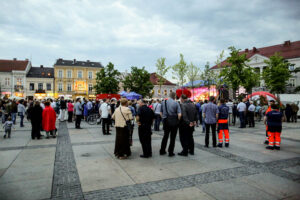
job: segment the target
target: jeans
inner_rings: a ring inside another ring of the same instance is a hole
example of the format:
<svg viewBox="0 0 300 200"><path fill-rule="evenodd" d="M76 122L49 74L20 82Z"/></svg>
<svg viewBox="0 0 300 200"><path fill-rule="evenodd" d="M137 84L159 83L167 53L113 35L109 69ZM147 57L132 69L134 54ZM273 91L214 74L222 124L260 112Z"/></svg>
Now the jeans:
<svg viewBox="0 0 300 200"><path fill-rule="evenodd" d="M24 117L25 116L21 113L19 114L20 116L20 127L24 127L23 121Z"/></svg>
<svg viewBox="0 0 300 200"><path fill-rule="evenodd" d="M13 124L16 124L16 117L17 113L11 113L11 117L12 117Z"/></svg>
<svg viewBox="0 0 300 200"><path fill-rule="evenodd" d="M109 128L110 122L109 118L102 118L102 129L103 135L105 135L109 134Z"/></svg>
<svg viewBox="0 0 300 200"><path fill-rule="evenodd" d="M160 114L155 114L155 120L154 129L155 131L159 131L160 124L161 122L161 118Z"/></svg>
<svg viewBox="0 0 300 200"><path fill-rule="evenodd" d="M174 153L175 141L177 133L178 126L170 127L168 125L164 124L164 134L161 145L160 153L163 153L167 152L165 151L167 144L169 136L170 134L170 142L168 150L169 154L173 154Z"/></svg>
<svg viewBox="0 0 300 200"><path fill-rule="evenodd" d="M245 112L239 112L240 124L240 128L245 128L246 127L245 120Z"/></svg>

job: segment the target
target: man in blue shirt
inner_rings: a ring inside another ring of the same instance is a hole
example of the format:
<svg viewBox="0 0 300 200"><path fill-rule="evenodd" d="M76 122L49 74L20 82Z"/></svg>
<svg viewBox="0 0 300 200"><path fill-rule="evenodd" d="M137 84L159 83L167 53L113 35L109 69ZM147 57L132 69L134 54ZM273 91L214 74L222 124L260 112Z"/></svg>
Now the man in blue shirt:
<svg viewBox="0 0 300 200"><path fill-rule="evenodd" d="M171 97L169 99L164 101L161 106L161 113L163 120L164 135L162 140L160 152L160 156L166 154L166 148L169 136L170 134L170 142L168 150L169 154L170 157L175 156L174 151L176 135L177 135L178 125L181 115L181 109L179 103L175 101L175 96L177 95L173 92L171 92L169 97Z"/></svg>
<svg viewBox="0 0 300 200"><path fill-rule="evenodd" d="M213 147L216 147L216 125L218 117L219 111L217 105L213 103L215 99L214 95L209 98L209 103L203 106L202 112L203 114L203 118L205 118L206 133L205 138L205 147L209 148L209 133L210 127L212 131L213 143Z"/></svg>

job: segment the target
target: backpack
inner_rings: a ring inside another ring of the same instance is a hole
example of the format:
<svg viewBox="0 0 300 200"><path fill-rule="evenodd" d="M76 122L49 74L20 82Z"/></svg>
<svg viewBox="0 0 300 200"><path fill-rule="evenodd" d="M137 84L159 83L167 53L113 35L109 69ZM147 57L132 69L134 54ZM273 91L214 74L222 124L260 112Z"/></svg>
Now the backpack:
<svg viewBox="0 0 300 200"><path fill-rule="evenodd" d="M225 105L224 106L220 106L219 109L219 115L221 119L228 119L229 111L229 107Z"/></svg>

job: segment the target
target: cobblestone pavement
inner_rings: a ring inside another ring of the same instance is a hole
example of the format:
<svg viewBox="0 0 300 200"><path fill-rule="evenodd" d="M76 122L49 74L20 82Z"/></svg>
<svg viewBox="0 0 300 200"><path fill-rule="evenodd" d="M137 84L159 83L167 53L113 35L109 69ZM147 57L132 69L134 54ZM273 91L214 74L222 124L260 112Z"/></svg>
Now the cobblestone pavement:
<svg viewBox="0 0 300 200"><path fill-rule="evenodd" d="M138 156L142 153L141 148L135 129L131 158L127 160L117 160L113 155L115 131L112 127L112 135L106 136L102 135L100 125L91 126L84 122L82 124L83 129L74 129L74 124L63 122L58 124L58 137L54 139L30 140L30 125L27 121L24 129L17 127L13 134L11 139L0 139L0 199L116 199L133 199L137 200L152 199L284 199L300 199L300 123L284 123L282 138L282 149L278 151L270 151L265 149L263 144L264 138L264 125L258 122L255 128L240 129L230 126L230 148L204 148L204 135L201 131L201 127L197 128L194 134L195 142L195 155L187 157L176 156L171 158L167 156L160 156L158 152L163 132L154 132L152 137L153 157L149 159L143 159ZM175 152L181 152L181 146L177 137Z"/></svg>

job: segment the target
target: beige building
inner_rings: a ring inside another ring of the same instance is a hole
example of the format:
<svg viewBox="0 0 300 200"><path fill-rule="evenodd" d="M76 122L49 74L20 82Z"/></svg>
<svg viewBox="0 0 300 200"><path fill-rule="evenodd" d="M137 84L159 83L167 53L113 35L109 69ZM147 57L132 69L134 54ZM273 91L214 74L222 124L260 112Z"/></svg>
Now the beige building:
<svg viewBox="0 0 300 200"><path fill-rule="evenodd" d="M36 99L53 98L54 96L54 68L50 67L45 67L42 65L39 67L31 67L26 77L26 96L31 99Z"/></svg>
<svg viewBox="0 0 300 200"><path fill-rule="evenodd" d="M54 78L55 76L54 83L55 93L54 95L56 98L62 96L69 99L74 99L78 97L82 97L94 99L96 96L93 86L94 87L96 83L96 73L103 69L102 63L98 62L90 62L89 60L85 61L77 61L76 59L72 60L66 60L59 58L54 65Z"/></svg>

